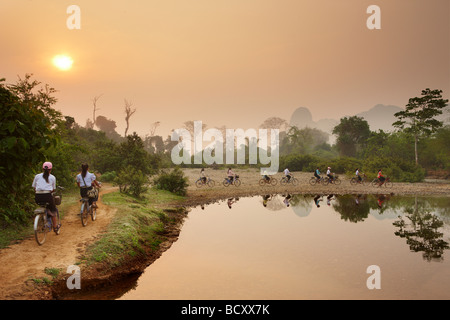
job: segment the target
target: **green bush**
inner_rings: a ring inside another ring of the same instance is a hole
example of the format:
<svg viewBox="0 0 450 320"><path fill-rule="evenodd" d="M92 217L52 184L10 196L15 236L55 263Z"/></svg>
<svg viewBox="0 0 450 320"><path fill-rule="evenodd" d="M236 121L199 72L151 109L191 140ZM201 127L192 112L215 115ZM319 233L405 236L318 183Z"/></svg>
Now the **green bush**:
<svg viewBox="0 0 450 320"><path fill-rule="evenodd" d="M279 168L282 172L285 168L289 168L290 171L314 171L318 165L320 161L320 159L314 156L308 154L306 155L300 155L293 154L289 155L280 157L280 164Z"/></svg>
<svg viewBox="0 0 450 320"><path fill-rule="evenodd" d="M119 186L120 192L129 194L139 198L142 194L148 190L146 186L149 182L148 177L141 171L137 169L132 166L128 166L124 169L122 169L114 180L114 183Z"/></svg>
<svg viewBox="0 0 450 320"><path fill-rule="evenodd" d="M183 172L177 167L170 172L164 171L158 176L154 179L153 183L157 189L166 190L178 195L184 196L187 192L188 183L188 179L185 177Z"/></svg>
<svg viewBox="0 0 450 320"><path fill-rule="evenodd" d="M117 175L116 171L109 171L111 172L106 172L101 175L100 180L100 181L105 182L113 182L117 176Z"/></svg>
<svg viewBox="0 0 450 320"><path fill-rule="evenodd" d="M425 171L422 167L418 166L412 161L407 160L399 158L383 157L372 157L365 160L364 166L363 170L369 178L375 178L377 173L379 169L382 169L384 175L390 177L392 181L401 182L418 182L423 181L425 175Z"/></svg>

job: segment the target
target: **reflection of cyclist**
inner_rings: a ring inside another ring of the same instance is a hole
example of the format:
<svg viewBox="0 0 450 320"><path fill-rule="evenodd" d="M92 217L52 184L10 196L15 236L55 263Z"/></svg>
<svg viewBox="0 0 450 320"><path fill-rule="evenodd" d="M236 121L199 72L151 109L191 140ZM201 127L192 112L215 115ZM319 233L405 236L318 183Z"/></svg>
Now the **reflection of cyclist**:
<svg viewBox="0 0 450 320"><path fill-rule="evenodd" d="M334 195L332 194L331 194L327 196L327 205L330 206L331 205L331 201Z"/></svg>
<svg viewBox="0 0 450 320"><path fill-rule="evenodd" d="M81 173L77 175L76 180L77 180L77 184L80 189L80 194L82 198L84 198L88 197L88 191L92 189L94 184L98 188L102 187L100 185L96 180L96 176L92 173L91 174L88 170L89 167L88 164L84 163L81 167ZM94 208L97 208L96 201L99 199L95 198L89 198L89 206L93 205Z"/></svg>
<svg viewBox="0 0 450 320"><path fill-rule="evenodd" d="M321 197L322 196L318 195L314 198L314 202L319 209L320 206L320 201L322 201Z"/></svg>
<svg viewBox="0 0 450 320"><path fill-rule="evenodd" d="M268 202L271 196L269 195L264 195L263 197L262 195L263 201L263 206L266 207L267 207Z"/></svg>
<svg viewBox="0 0 450 320"><path fill-rule="evenodd" d="M314 173L314 177L315 176L317 180L320 180L320 174L321 174L318 167L317 168Z"/></svg>
<svg viewBox="0 0 450 320"><path fill-rule="evenodd" d="M230 198L227 200L227 204L230 210L232 208L232 204L234 204L238 199L239 198L233 199L234 198Z"/></svg>
<svg viewBox="0 0 450 320"><path fill-rule="evenodd" d="M377 200L378 205L381 209L382 207L382 205L385 200L386 199L384 195L380 195Z"/></svg>
<svg viewBox="0 0 450 320"><path fill-rule="evenodd" d="M285 198L283 202L284 202L284 204L288 207L290 206L290 202L291 196L289 193Z"/></svg>
<svg viewBox="0 0 450 320"><path fill-rule="evenodd" d="M53 227L56 233L60 227L57 223L57 210L54 199L52 194L56 189L56 178L51 174L52 166L52 162L45 162L43 165L43 173L37 174L34 179L32 185L35 191L35 202L38 204L48 203L47 210L48 214L51 218Z"/></svg>

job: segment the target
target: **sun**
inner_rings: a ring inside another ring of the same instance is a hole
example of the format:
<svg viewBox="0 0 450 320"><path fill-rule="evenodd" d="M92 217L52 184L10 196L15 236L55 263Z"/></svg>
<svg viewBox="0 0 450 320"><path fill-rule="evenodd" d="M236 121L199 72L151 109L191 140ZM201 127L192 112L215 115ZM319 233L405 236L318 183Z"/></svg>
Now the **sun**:
<svg viewBox="0 0 450 320"><path fill-rule="evenodd" d="M64 55L58 55L54 57L52 61L53 61L54 66L56 66L59 70L63 71L67 71L71 69L73 64L73 60L70 56Z"/></svg>

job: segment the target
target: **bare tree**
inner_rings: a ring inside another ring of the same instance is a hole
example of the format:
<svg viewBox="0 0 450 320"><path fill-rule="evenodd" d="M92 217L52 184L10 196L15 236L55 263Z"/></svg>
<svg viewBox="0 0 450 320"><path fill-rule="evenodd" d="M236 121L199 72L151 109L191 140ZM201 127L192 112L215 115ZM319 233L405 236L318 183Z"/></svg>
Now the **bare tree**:
<svg viewBox="0 0 450 320"><path fill-rule="evenodd" d="M102 95L98 95L100 96L96 96L92 99L93 105L93 125L91 126L95 126L96 124L96 112L101 109L97 108L97 102Z"/></svg>
<svg viewBox="0 0 450 320"><path fill-rule="evenodd" d="M155 134L156 129L160 124L160 122L158 121L156 122L155 122L151 125L150 130L150 137L153 137Z"/></svg>
<svg viewBox="0 0 450 320"><path fill-rule="evenodd" d="M132 109L132 103L124 99L125 106L125 110L126 118L125 116L126 123L125 136L126 138L129 127L129 120L134 113L136 112L136 108Z"/></svg>

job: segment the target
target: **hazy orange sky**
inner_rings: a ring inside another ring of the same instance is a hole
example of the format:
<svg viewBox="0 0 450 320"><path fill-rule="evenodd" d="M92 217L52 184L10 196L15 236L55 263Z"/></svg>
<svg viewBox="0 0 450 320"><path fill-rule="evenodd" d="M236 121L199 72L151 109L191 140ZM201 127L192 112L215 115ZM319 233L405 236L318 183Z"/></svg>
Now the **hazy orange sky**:
<svg viewBox="0 0 450 320"><path fill-rule="evenodd" d="M116 121L119 133L124 135L124 99L131 101L137 110L130 123L130 130L146 135L152 122L161 121L156 133L165 136L188 120L201 120L210 127L257 128L267 117L276 116L289 120L294 110L299 107L309 107L315 121L324 118L338 118L367 110L377 104L390 104L402 107L425 88L442 89L448 99L450 87L450 0L226 0L179 0L149 1L75 0L71 1L39 0L0 0L0 77L11 83L28 73L34 73L34 78L59 90L57 108L83 126L92 115L92 98L101 94L98 114ZM370 30L366 27L367 7L373 3L381 8L381 30ZM69 30L66 25L68 5L77 4L81 10L81 30ZM59 54L68 54L74 61L71 71L59 71L52 63L52 58Z"/></svg>

